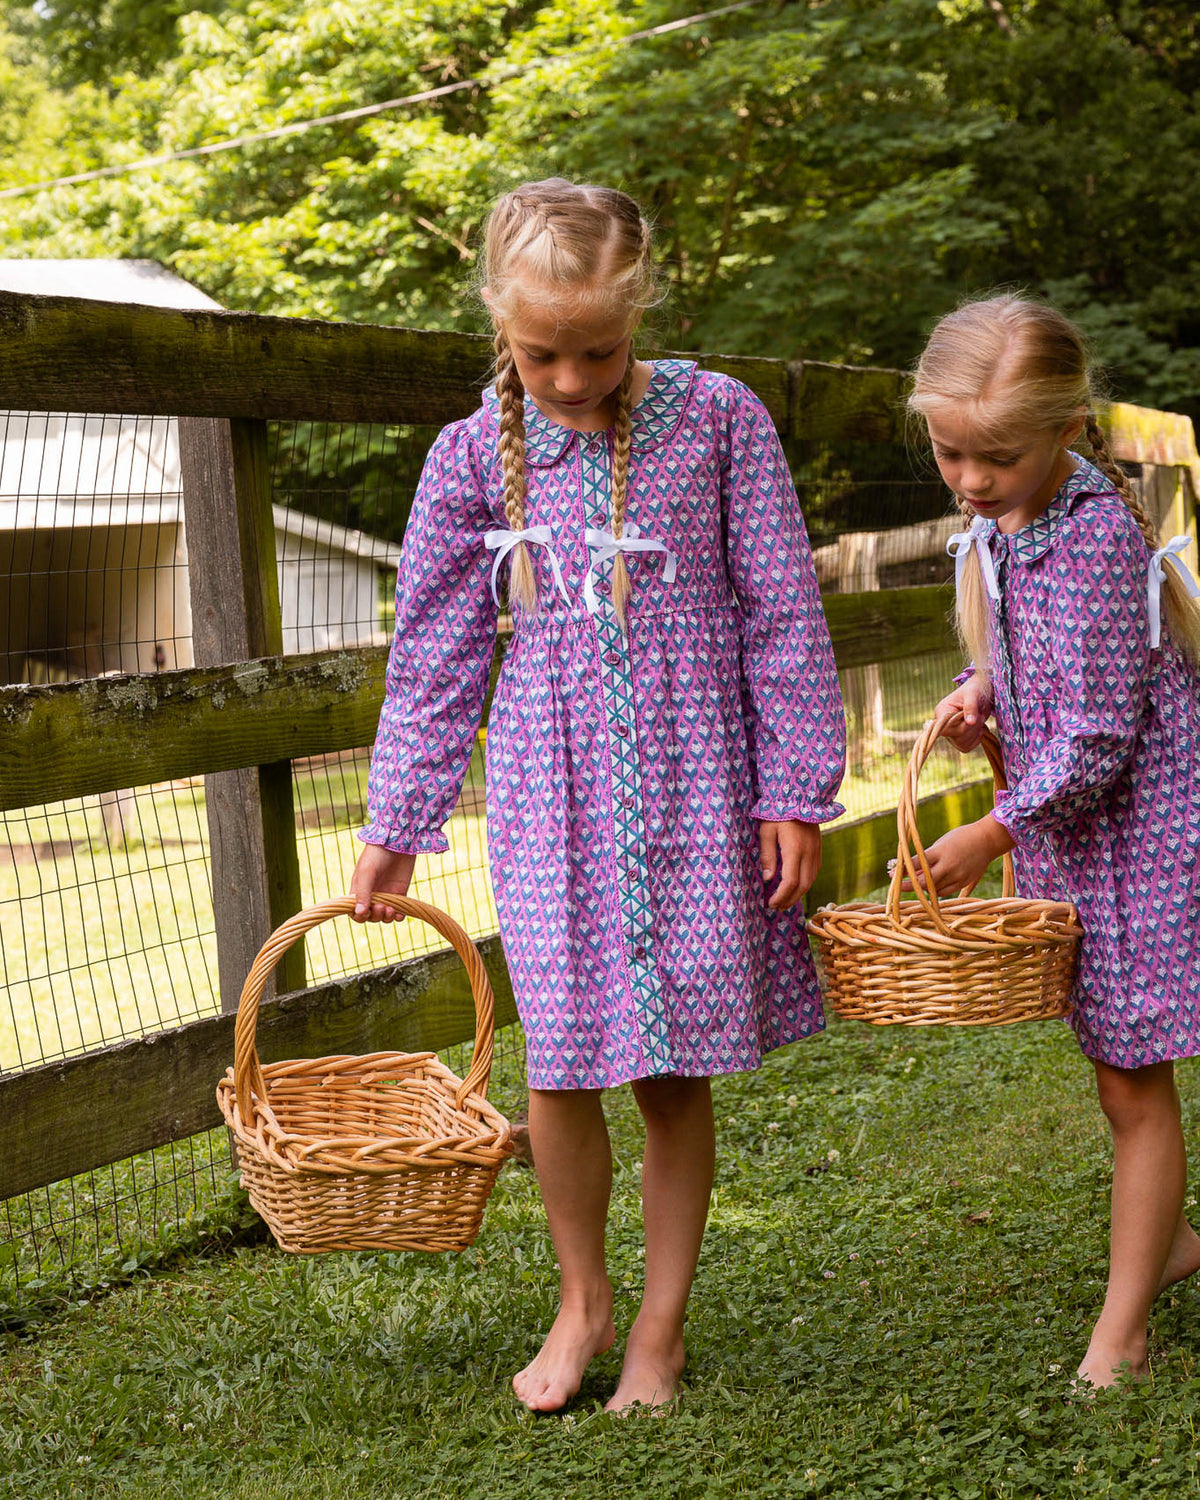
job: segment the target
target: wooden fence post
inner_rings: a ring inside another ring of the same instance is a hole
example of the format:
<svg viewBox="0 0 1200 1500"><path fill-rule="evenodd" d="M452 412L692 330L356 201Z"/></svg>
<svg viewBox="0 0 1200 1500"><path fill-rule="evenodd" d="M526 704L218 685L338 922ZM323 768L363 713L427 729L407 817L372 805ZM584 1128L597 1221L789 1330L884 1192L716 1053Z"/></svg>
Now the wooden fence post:
<svg viewBox="0 0 1200 1500"><path fill-rule="evenodd" d="M862 775L872 762L885 752L886 741L880 666L875 663L847 669L842 676L849 735L848 760L852 771ZM877 561L878 533L847 532L837 538L839 592L874 592L880 589Z"/></svg>
<svg viewBox="0 0 1200 1500"><path fill-rule="evenodd" d="M283 654L266 422L249 419L179 418L179 440L195 664L202 667ZM222 1012L235 1011L245 976L259 947L276 925L300 908L301 897L295 829L291 762L285 761L205 776ZM303 945L296 945L282 961L279 979L284 991L305 986Z"/></svg>

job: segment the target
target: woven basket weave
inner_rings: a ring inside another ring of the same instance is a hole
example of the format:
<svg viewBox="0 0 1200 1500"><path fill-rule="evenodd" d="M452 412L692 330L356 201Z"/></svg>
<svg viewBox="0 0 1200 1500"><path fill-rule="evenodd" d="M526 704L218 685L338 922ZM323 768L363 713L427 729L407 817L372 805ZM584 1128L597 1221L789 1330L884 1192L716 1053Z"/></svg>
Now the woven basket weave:
<svg viewBox="0 0 1200 1500"><path fill-rule="evenodd" d="M236 1141L242 1184L283 1250L302 1253L342 1250L461 1250L474 1241L499 1170L512 1151L510 1124L485 1100L493 1051L494 1009L491 986L478 951L460 926L440 910L411 898L375 892L371 900L428 923L451 942L467 970L477 1015L473 1063L462 1081L431 1053L386 1052L259 1064L255 1040L259 1004L269 975L284 952L306 931L333 916L354 912L354 898L337 897L296 914L270 936L255 959L241 994L235 1029L235 1061L217 1087L218 1104Z"/></svg>
<svg viewBox="0 0 1200 1500"><path fill-rule="evenodd" d="M970 886L954 899L939 899L929 880L930 870L916 824L918 776L932 747L954 716L945 715L925 726L911 752L897 813L899 849L886 904L853 902L819 908L807 925L819 944L828 993L839 1015L880 1025L1001 1025L1021 1021L1064 1017L1068 1012L1082 930L1075 907L1070 903L1016 898L1011 856L1003 857L1003 893L1000 899L973 899ZM1006 788L1002 756L996 736L985 730L982 747L989 761L997 792ZM912 899L901 900L901 884L906 877L914 887Z"/></svg>

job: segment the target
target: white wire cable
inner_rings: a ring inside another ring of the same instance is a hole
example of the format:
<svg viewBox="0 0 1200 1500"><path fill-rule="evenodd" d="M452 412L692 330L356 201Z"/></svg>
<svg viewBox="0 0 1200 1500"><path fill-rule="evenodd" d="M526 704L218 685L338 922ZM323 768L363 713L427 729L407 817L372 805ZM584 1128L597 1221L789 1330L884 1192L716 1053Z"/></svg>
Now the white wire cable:
<svg viewBox="0 0 1200 1500"><path fill-rule="evenodd" d="M0 199L23 196L61 186L71 185L130 173L179 161L237 149L246 145L302 133L318 127L364 118L408 105L424 103L469 89L488 89L522 76L541 67L660 36L766 3L768 0L739 0L739 2L630 34L615 41L595 44L552 56L538 58L528 63L375 104L368 105L259 132L250 133L205 145L29 184L0 189Z"/></svg>

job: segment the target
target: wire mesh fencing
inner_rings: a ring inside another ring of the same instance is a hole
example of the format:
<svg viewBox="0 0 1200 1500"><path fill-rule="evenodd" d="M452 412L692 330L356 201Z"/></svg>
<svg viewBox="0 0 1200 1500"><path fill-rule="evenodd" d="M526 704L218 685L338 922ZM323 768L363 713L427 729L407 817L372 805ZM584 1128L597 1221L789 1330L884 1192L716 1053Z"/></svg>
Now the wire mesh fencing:
<svg viewBox="0 0 1200 1500"><path fill-rule="evenodd" d="M220 1013L209 837L203 777L0 813L0 1073L17 1073ZM9 604L0 661L7 682L65 682L121 671L150 672L193 664L177 427L171 419L7 414L0 453L0 556ZM286 653L380 645L387 641L400 539L432 430L376 424L273 424L270 431L276 551ZM19 1321L27 1301L103 1284L227 1224L234 1209L227 1132L219 1129L6 1201L0 1228L0 1313ZM365 814L369 747L295 762L293 784L303 899L312 902L347 890ZM414 891L455 915L475 938L496 932L483 827L482 741L448 831L451 853L426 863ZM307 973L312 984L391 964L441 946L437 936L414 923L361 927L348 921L323 925L308 936ZM492 1094L515 1109L523 1097L523 1048L514 1027L499 1036Z"/></svg>
<svg viewBox="0 0 1200 1500"><path fill-rule="evenodd" d="M197 778L5 813L0 826L0 1072L11 1074L215 1015L220 1009L204 780ZM8 586L0 665L9 682L67 681L117 671L150 672L191 665L191 622L176 430L172 419L10 415L0 419L0 571ZM286 653L382 646L391 630L394 579L405 522L433 429L379 424L278 423L269 426L276 551ZM225 1131L219 1129L7 1201L0 1227L0 1310L113 1279L229 1228L238 1218ZM955 525L942 485L920 457L885 444L792 445L789 453L824 591L833 595L937 583L953 607L945 538ZM843 796L849 819L894 807L909 747L960 663L939 641L936 650L914 640L910 654L842 673L852 748ZM355 832L365 821L369 747L294 762L295 829L305 904L346 891L359 847ZM486 848L483 734L449 828L450 852L420 861L414 892L455 916L477 939L497 931ZM308 982L333 981L441 947L438 936L415 923L363 926L346 921L322 924L307 939ZM524 1101L523 1045L517 1027L498 1037L492 1096L508 1111ZM922 778L924 791L978 774L950 756ZM464 1047L446 1059L464 1069Z"/></svg>

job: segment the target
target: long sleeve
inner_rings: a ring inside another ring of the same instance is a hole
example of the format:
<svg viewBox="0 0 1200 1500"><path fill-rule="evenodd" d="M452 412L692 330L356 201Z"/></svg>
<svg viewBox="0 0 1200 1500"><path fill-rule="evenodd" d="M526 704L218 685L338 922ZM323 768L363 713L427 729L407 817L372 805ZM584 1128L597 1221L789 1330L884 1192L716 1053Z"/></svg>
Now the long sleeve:
<svg viewBox="0 0 1200 1500"><path fill-rule="evenodd" d="M1131 761L1144 711L1151 664L1145 584L1147 563L1146 545L1130 515L1115 508L1108 512L1089 509L1084 518L1078 511L1064 524L1061 538L1046 562L1056 570L1049 587L1051 636L1061 687L1060 702L1046 707L1056 716L1053 729L1009 791L998 795L996 815L1018 843L1029 843L1066 829L1094 810Z"/></svg>
<svg viewBox="0 0 1200 1500"><path fill-rule="evenodd" d="M358 837L398 852L442 852L449 847L441 829L457 801L481 717L496 634L497 612L489 587L490 561L482 535L493 522L472 462L468 422L444 428L429 451L407 525L397 579L395 629L390 649L384 699L368 782L368 823Z"/></svg>
<svg viewBox="0 0 1200 1500"><path fill-rule="evenodd" d="M757 800L751 812L757 820L816 822L832 820L845 810L836 800L845 765L845 719L828 627L820 600L814 564L800 507L782 448L768 413L752 393L732 383L723 487L725 492L727 565L740 608L743 666L743 695L757 778Z"/></svg>

